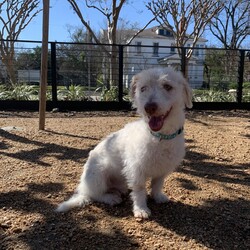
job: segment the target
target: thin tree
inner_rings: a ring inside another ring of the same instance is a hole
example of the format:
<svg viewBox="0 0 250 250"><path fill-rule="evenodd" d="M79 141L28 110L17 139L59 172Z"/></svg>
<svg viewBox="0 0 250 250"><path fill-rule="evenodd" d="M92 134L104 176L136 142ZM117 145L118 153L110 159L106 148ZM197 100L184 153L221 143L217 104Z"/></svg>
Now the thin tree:
<svg viewBox="0 0 250 250"><path fill-rule="evenodd" d="M187 51L186 55L186 61L188 62L192 55L195 47L199 39L203 34L206 27L213 17L218 14L221 10L223 6L222 2L215 0L162 0L156 1L152 1L147 3L148 10L152 12L155 16L157 21L161 24L165 26L170 29L174 36L176 45L178 48L178 52L181 57L182 53L181 47L187 46L187 41L190 45L190 47ZM185 72L187 75L187 68Z"/></svg>
<svg viewBox="0 0 250 250"><path fill-rule="evenodd" d="M250 0L227 0L222 11L217 15L215 15L211 22L209 27L211 32L219 41L225 49L238 49L241 47L242 43L250 34Z"/></svg>
<svg viewBox="0 0 250 250"><path fill-rule="evenodd" d="M249 18L250 10L250 0L227 0L221 13L215 16L212 20L209 27L211 32L218 40L221 44L225 51L225 57L226 59L224 65L224 70L226 73L226 75L230 75L230 72L238 67L238 63L239 57L237 49L239 49L244 41L250 34L250 16Z"/></svg>
<svg viewBox="0 0 250 250"><path fill-rule="evenodd" d="M127 4L130 2L127 0L118 0L120 1L114 0L110 1L92 0L84 0L85 4L89 9L94 9L102 15L106 19L107 23L107 34L108 44L112 46L110 48L103 46L101 46L102 49L106 54L110 60L110 85L116 85L118 73L117 70L118 60L117 62L118 54L117 46L113 46L117 43L117 38L118 24L120 16L121 11L125 4ZM73 9L81 21L81 22L86 28L95 43L101 45L102 43L96 32L92 29L91 25L83 14L76 0L68 0ZM148 26L151 22L155 20L155 17L154 17L148 21L144 26L144 27L134 33L130 39L126 43L127 45L131 43L134 38Z"/></svg>
<svg viewBox="0 0 250 250"><path fill-rule="evenodd" d="M13 84L16 82L16 78L14 66L15 50L14 48L15 42L19 37L21 33L28 25L35 16L42 10L38 8L39 0L11 0L13 1L5 0L0 1L0 55L1 55L0 59L6 67L10 83Z"/></svg>

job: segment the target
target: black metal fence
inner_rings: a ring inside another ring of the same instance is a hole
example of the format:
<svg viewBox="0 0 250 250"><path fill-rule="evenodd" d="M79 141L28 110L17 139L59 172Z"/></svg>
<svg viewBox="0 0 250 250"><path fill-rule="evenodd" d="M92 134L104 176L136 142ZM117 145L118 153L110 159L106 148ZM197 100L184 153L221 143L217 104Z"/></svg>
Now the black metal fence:
<svg viewBox="0 0 250 250"><path fill-rule="evenodd" d="M187 59L185 55L189 52L189 48L143 46L133 45L118 45L78 43L72 43L50 42L48 66L48 73L47 110L58 108L64 110L110 110L129 109L128 94L129 84L133 75L144 69L160 66L166 67L171 66L181 71L187 76L194 93L194 108L199 109L250 109L250 50L226 50L215 48L209 48L199 47L194 49L191 57ZM4 60L0 61L0 109L21 109L38 110L38 101L40 73L41 43L32 41L15 41L15 57L8 65ZM10 67L15 74L10 77Z"/></svg>

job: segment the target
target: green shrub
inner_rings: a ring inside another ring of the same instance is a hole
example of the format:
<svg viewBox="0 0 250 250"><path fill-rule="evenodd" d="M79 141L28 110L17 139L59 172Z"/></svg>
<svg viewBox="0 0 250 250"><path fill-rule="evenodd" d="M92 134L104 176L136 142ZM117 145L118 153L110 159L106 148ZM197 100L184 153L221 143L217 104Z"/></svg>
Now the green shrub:
<svg viewBox="0 0 250 250"><path fill-rule="evenodd" d="M245 88L243 89L242 102L250 102L250 89Z"/></svg>
<svg viewBox="0 0 250 250"><path fill-rule="evenodd" d="M246 89L250 89L250 82L244 82L243 84L243 88Z"/></svg>
<svg viewBox="0 0 250 250"><path fill-rule="evenodd" d="M193 101L198 102L235 102L236 100L235 94L230 93L226 92L219 91L213 90L194 90L193 93Z"/></svg>
<svg viewBox="0 0 250 250"><path fill-rule="evenodd" d="M100 93L100 97L99 100L102 101L118 101L119 90L117 86L112 86L108 89L106 85L100 81L98 81L98 83L99 87L94 91L97 93L99 92ZM128 101L130 100L128 92L130 91L127 89L124 90L123 101Z"/></svg>
<svg viewBox="0 0 250 250"><path fill-rule="evenodd" d="M111 86L109 90L104 84L103 86L99 87L95 90L96 93L100 92L100 100L103 101L118 101L118 87L116 86Z"/></svg>
<svg viewBox="0 0 250 250"><path fill-rule="evenodd" d="M231 89L237 89L238 87L238 83L234 82L230 82L232 83L229 83L228 88Z"/></svg>
<svg viewBox="0 0 250 250"><path fill-rule="evenodd" d="M0 93L0 99L3 100L38 100L38 90L36 86L28 85L23 83L21 84L17 84L8 89L2 85L1 84Z"/></svg>
<svg viewBox="0 0 250 250"><path fill-rule="evenodd" d="M69 88L64 87L63 89L59 89L58 92L58 100L78 101L83 101L88 99L86 95L85 96L85 91L83 86L77 85L73 85L73 84L68 87Z"/></svg>

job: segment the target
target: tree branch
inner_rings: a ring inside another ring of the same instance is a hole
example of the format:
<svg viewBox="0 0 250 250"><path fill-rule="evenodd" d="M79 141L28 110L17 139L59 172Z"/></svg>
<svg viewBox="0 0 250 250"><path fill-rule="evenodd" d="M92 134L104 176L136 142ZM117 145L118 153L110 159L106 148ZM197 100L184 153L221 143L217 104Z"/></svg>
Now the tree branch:
<svg viewBox="0 0 250 250"><path fill-rule="evenodd" d="M79 18L82 23L90 33L94 40L97 44L101 44L100 40L99 40L95 34L95 33L91 28L89 24L84 18L82 15L81 11L78 6L78 5L75 0L68 0L68 1L71 5L73 9Z"/></svg>
<svg viewBox="0 0 250 250"><path fill-rule="evenodd" d="M211 22L210 29L211 33L223 44L224 48L228 49L232 49L239 48L244 40L249 34L248 30L249 26L248 21L248 14L250 10L250 1L229 0L231 1L227 1L222 13L214 18L216 19Z"/></svg>

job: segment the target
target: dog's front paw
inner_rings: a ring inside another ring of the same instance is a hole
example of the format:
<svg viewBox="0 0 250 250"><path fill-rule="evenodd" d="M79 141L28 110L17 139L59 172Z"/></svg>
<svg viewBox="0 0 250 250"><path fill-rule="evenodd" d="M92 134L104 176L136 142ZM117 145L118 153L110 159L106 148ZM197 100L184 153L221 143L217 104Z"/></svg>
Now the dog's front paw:
<svg viewBox="0 0 250 250"><path fill-rule="evenodd" d="M156 193L158 194L153 194L152 196L156 203L165 203L169 201L169 199L165 194L161 193Z"/></svg>
<svg viewBox="0 0 250 250"><path fill-rule="evenodd" d="M134 212L134 217L138 218L142 218L146 219L149 218L150 214L151 216L151 212L150 209L146 208L135 208L133 212Z"/></svg>

